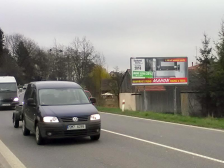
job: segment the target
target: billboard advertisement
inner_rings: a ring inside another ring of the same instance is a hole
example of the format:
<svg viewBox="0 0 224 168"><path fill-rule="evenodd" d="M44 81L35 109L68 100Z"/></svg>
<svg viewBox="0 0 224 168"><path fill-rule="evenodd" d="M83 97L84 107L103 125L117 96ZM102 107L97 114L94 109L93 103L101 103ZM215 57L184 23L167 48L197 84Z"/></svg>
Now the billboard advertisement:
<svg viewBox="0 0 224 168"><path fill-rule="evenodd" d="M132 81L132 85L179 85L188 84L188 58L186 57L132 57L130 60L131 71Z"/></svg>

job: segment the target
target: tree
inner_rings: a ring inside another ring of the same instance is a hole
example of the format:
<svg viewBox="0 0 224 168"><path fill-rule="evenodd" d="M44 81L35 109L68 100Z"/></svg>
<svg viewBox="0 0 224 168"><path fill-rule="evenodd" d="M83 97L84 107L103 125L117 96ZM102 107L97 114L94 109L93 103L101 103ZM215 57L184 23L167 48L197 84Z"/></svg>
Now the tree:
<svg viewBox="0 0 224 168"><path fill-rule="evenodd" d="M18 45L17 49L16 49L15 53L17 56L17 63L18 65L22 70L24 78L25 76L26 82L30 82L30 81L34 80L34 72L35 68L34 67L34 63L32 59L29 55L29 53L26 47L25 47L23 42L21 41Z"/></svg>
<svg viewBox="0 0 224 168"><path fill-rule="evenodd" d="M216 52L218 60L215 64L214 68L214 72L212 75L212 101L215 106L214 110L215 116L219 117L223 117L224 115L224 76L224 20L221 25L221 30L219 33L219 39L217 43L215 43L216 48Z"/></svg>
<svg viewBox="0 0 224 168"><path fill-rule="evenodd" d="M199 64L198 65L197 71L199 84L197 89L201 94L198 95L198 98L201 103L202 107L202 112L205 116L209 115L212 116L213 114L212 115L211 94L211 83L212 67L212 63L213 63L215 58L212 56L211 51L212 53L212 49L210 46L209 48L210 40L205 33L204 36L204 38L202 42L202 47L200 50L200 56L196 57L196 61L197 60Z"/></svg>
<svg viewBox="0 0 224 168"><path fill-rule="evenodd" d="M49 69L50 71L50 66L49 68L50 62L49 57L47 53L43 50L42 49L38 49L38 50L36 54L36 55L33 60L35 69L35 80L37 81L41 80L45 80L48 79L48 78L50 74Z"/></svg>
<svg viewBox="0 0 224 168"><path fill-rule="evenodd" d="M23 42L23 44L25 47L27 51L29 56L32 57L34 57L36 54L39 48L37 44L32 40L31 39L24 36L25 35L18 34L15 34L11 35L6 35L6 49L7 47L13 57L14 57L16 60L18 56L16 50L17 52L18 47L20 42Z"/></svg>
<svg viewBox="0 0 224 168"><path fill-rule="evenodd" d="M204 34L204 38L202 42L202 47L200 50L200 56L196 57L196 59L198 62L197 73L198 79L197 90L201 93L197 95L200 103L201 103L202 107L202 114L205 116L209 116L207 115L213 116L213 112L211 98L211 81L212 83L211 77L213 70L212 66L214 62L215 59L211 52L212 52L212 48L209 46L210 42L210 39L206 36L208 35Z"/></svg>
<svg viewBox="0 0 224 168"><path fill-rule="evenodd" d="M12 56L12 57L16 59L17 58L16 51L18 47L20 42L23 41L24 36L20 34L15 34L11 35L6 35L6 47L9 51Z"/></svg>
<svg viewBox="0 0 224 168"><path fill-rule="evenodd" d="M1 57L3 53L4 41L4 34L1 28L0 29L0 55Z"/></svg>
<svg viewBox="0 0 224 168"><path fill-rule="evenodd" d="M4 34L1 28L0 29L0 69L3 65L3 61L4 47Z"/></svg>
<svg viewBox="0 0 224 168"><path fill-rule="evenodd" d="M99 96L100 96L101 92L101 81L104 79L109 79L110 77L109 73L107 72L105 68L102 67L102 65L98 65L96 64L93 69L91 73L90 74L90 79L89 83L85 86L94 94L92 95Z"/></svg>
<svg viewBox="0 0 224 168"><path fill-rule="evenodd" d="M219 33L219 40L216 44L216 52L218 57L219 67L222 69L224 69L224 20L221 25L221 31Z"/></svg>
<svg viewBox="0 0 224 168"><path fill-rule="evenodd" d="M15 76L18 82L21 82L20 77L21 77L21 73L20 69L15 61L11 56L9 51L6 47L5 49L5 43L4 34L0 27L0 76L5 76L9 75L10 76Z"/></svg>
<svg viewBox="0 0 224 168"><path fill-rule="evenodd" d="M117 96L118 104L119 107L119 96L121 84L124 73L125 72L119 71L119 69L117 65L115 68L114 66L114 71L110 72L111 80L110 85L109 83L112 93L116 95L114 96Z"/></svg>
<svg viewBox="0 0 224 168"><path fill-rule="evenodd" d="M95 54L93 45L88 41L85 37L80 40L77 36L73 41L70 47L67 48L66 52L69 58L71 65L70 63L70 68L74 71L73 75L76 82L82 85L85 85L86 82L90 72L91 72L95 64L94 63L95 57L96 59L97 54Z"/></svg>
<svg viewBox="0 0 224 168"><path fill-rule="evenodd" d="M18 84L20 83L24 83L24 80L22 75L22 71L16 62L11 56L9 52L9 51L6 50L8 49L4 49L4 51L3 56L4 60L3 64L0 69L0 76L14 76L16 79Z"/></svg>
<svg viewBox="0 0 224 168"><path fill-rule="evenodd" d="M49 79L54 80L65 80L67 79L66 56L64 55L65 51L64 50L64 46L61 45L56 42L56 39L53 47L49 50L49 58L50 74Z"/></svg>

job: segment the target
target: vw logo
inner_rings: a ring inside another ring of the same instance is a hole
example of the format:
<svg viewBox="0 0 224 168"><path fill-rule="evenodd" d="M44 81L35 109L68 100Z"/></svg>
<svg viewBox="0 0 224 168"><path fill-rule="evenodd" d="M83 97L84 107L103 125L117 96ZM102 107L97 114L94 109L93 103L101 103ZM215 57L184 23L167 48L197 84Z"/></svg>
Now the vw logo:
<svg viewBox="0 0 224 168"><path fill-rule="evenodd" d="M74 122L78 121L78 118L77 117L73 117L72 119Z"/></svg>

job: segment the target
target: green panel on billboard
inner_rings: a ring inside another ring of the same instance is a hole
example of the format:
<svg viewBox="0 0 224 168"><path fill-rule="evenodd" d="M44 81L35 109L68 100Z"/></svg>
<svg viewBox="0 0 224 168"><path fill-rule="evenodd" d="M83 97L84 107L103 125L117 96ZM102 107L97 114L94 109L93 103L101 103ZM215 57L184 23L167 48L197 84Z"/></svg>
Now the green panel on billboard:
<svg viewBox="0 0 224 168"><path fill-rule="evenodd" d="M135 77L142 77L149 78L153 78L153 72L151 71L133 71L133 72L132 76Z"/></svg>

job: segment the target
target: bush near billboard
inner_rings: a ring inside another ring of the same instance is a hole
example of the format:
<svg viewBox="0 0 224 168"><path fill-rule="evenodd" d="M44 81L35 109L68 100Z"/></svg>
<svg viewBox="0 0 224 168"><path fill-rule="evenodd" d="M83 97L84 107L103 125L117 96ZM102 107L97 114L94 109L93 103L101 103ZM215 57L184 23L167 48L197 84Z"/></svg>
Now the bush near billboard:
<svg viewBox="0 0 224 168"><path fill-rule="evenodd" d="M132 85L184 85L188 84L188 58L186 57L132 57L130 60L132 79Z"/></svg>

